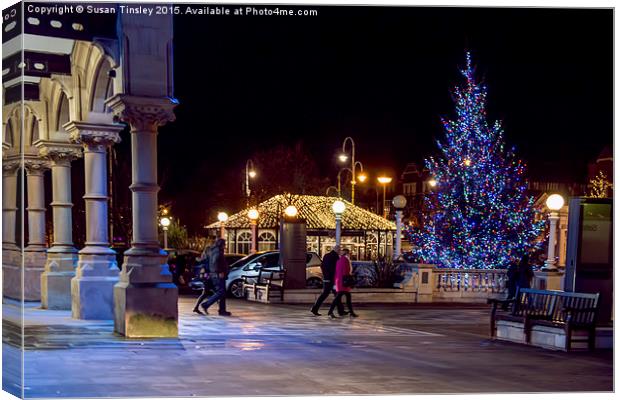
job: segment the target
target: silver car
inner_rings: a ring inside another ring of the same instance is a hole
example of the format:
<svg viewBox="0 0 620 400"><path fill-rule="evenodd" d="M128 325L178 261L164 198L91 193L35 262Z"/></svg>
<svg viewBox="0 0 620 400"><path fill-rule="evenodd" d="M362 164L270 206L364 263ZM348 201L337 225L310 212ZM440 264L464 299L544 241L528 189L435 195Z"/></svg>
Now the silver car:
<svg viewBox="0 0 620 400"><path fill-rule="evenodd" d="M231 265L226 283L226 288L230 295L236 298L243 298L244 296L242 276L251 277L258 276L258 272L260 268L264 268L277 269L281 268L280 262L280 253L277 251L266 251L260 252L244 257ZM320 267L322 261L318 254L313 252L307 252L306 265L306 283L308 287L320 287L322 284L322 273Z"/></svg>

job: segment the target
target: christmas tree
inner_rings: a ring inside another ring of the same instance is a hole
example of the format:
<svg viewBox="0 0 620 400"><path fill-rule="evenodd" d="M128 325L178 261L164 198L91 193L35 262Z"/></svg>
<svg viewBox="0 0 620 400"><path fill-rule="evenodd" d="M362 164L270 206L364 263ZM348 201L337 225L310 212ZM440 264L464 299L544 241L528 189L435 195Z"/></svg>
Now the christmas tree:
<svg viewBox="0 0 620 400"><path fill-rule="evenodd" d="M540 245L539 237L544 227L544 220L537 221L534 200L525 194L527 186L524 163L515 156L514 149L505 150L503 129L499 120L491 124L487 121L486 109L487 91L485 86L476 81L470 55L466 53L466 69L461 71L466 81L464 86L455 88L453 93L456 106L456 120L442 119L445 135L444 141L438 141L439 155L426 160L434 186L424 199L426 212L423 217L423 227L407 231L414 246L414 251L422 261L450 268L504 268L511 260L511 256Z"/></svg>

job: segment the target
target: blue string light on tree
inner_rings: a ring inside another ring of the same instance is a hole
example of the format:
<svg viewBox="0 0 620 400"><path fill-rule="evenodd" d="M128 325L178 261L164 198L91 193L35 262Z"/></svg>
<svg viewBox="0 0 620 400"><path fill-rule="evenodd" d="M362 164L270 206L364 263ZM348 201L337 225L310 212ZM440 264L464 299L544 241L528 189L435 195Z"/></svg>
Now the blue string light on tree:
<svg viewBox="0 0 620 400"><path fill-rule="evenodd" d="M539 237L544 227L544 220L537 221L533 198L526 196L525 165L514 155L514 149L505 151L504 134L500 121L489 124L486 117L487 88L475 80L470 53L466 53L466 68L461 71L466 80L465 86L454 88L457 119L453 120L442 119L445 135L444 141L437 141L439 154L426 160L426 165L436 183L424 200L426 212L423 217L422 227L410 228L406 232L414 247L414 253L425 262L434 263L451 268L499 268L507 265L515 251L527 250L541 245Z"/></svg>

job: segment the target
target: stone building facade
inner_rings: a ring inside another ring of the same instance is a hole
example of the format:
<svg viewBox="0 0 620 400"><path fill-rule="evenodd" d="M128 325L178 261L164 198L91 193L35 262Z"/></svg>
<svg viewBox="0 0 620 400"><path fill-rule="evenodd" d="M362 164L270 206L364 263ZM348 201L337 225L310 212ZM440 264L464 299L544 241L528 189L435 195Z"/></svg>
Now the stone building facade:
<svg viewBox="0 0 620 400"><path fill-rule="evenodd" d="M166 267L166 256L159 247L157 225L157 128L174 119L173 109L177 104L173 90L172 59L172 17L168 15L119 14L117 6L109 5L113 12L107 14L71 13L43 15L19 3L4 11L3 32L3 296L10 298L41 302L42 308L71 310L75 319L114 319L116 332L131 337L160 336L177 337L177 290ZM128 189L132 194L133 229L132 248L125 252L122 268L117 263L108 232L107 151L121 140L121 132L128 128L132 150L132 184ZM74 247L73 236L71 173L83 174L86 190L82 193L85 204L86 244L81 250ZM51 241L46 238L45 215L48 204L52 209L53 231ZM72 162L79 158L85 159L83 171L72 171ZM44 181L51 178L52 198L45 198Z"/></svg>

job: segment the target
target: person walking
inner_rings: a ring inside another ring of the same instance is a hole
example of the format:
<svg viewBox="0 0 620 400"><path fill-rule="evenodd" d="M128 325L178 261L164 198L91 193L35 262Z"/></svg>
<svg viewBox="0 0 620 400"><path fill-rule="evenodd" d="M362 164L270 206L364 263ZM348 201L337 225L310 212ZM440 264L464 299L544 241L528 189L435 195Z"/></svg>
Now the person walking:
<svg viewBox="0 0 620 400"><path fill-rule="evenodd" d="M224 256L225 240L220 238L216 240L214 246L210 249L209 258L209 278L213 286L215 293L204 302L200 298L199 301L194 308L194 312L201 314L200 308L203 308L204 314L208 314L208 308L217 301L219 300L219 316L229 316L232 314L226 310L226 280L228 273L228 264Z"/></svg>
<svg viewBox="0 0 620 400"><path fill-rule="evenodd" d="M350 282L345 282L353 276L351 274L352 270L351 263L349 257L349 250L345 248L342 251L342 255L336 265L336 269L334 279L334 286L337 293L335 298L332 303L329 310L328 315L332 320L336 318L333 312L337 304L341 302L341 298L345 295L350 317L358 317L358 315L354 313L352 305L351 294L351 287Z"/></svg>
<svg viewBox="0 0 620 400"><path fill-rule="evenodd" d="M320 316L319 310L322 304L331 292L336 296L336 291L334 288L334 278L336 267L339 257L340 246L336 244L333 249L324 256L321 265L321 269L323 277L323 291L314 304L311 309L311 313L316 316ZM344 315L344 307L340 301L337 305L338 312L341 316Z"/></svg>
<svg viewBox="0 0 620 400"><path fill-rule="evenodd" d="M206 246L201 255L200 259L198 259L197 271L197 275L202 282L203 286L202 292L195 304L193 312L200 314L204 314L200 311L199 306L214 293L213 288L212 282L210 276L210 253L212 248L214 247L212 242L212 245Z"/></svg>

